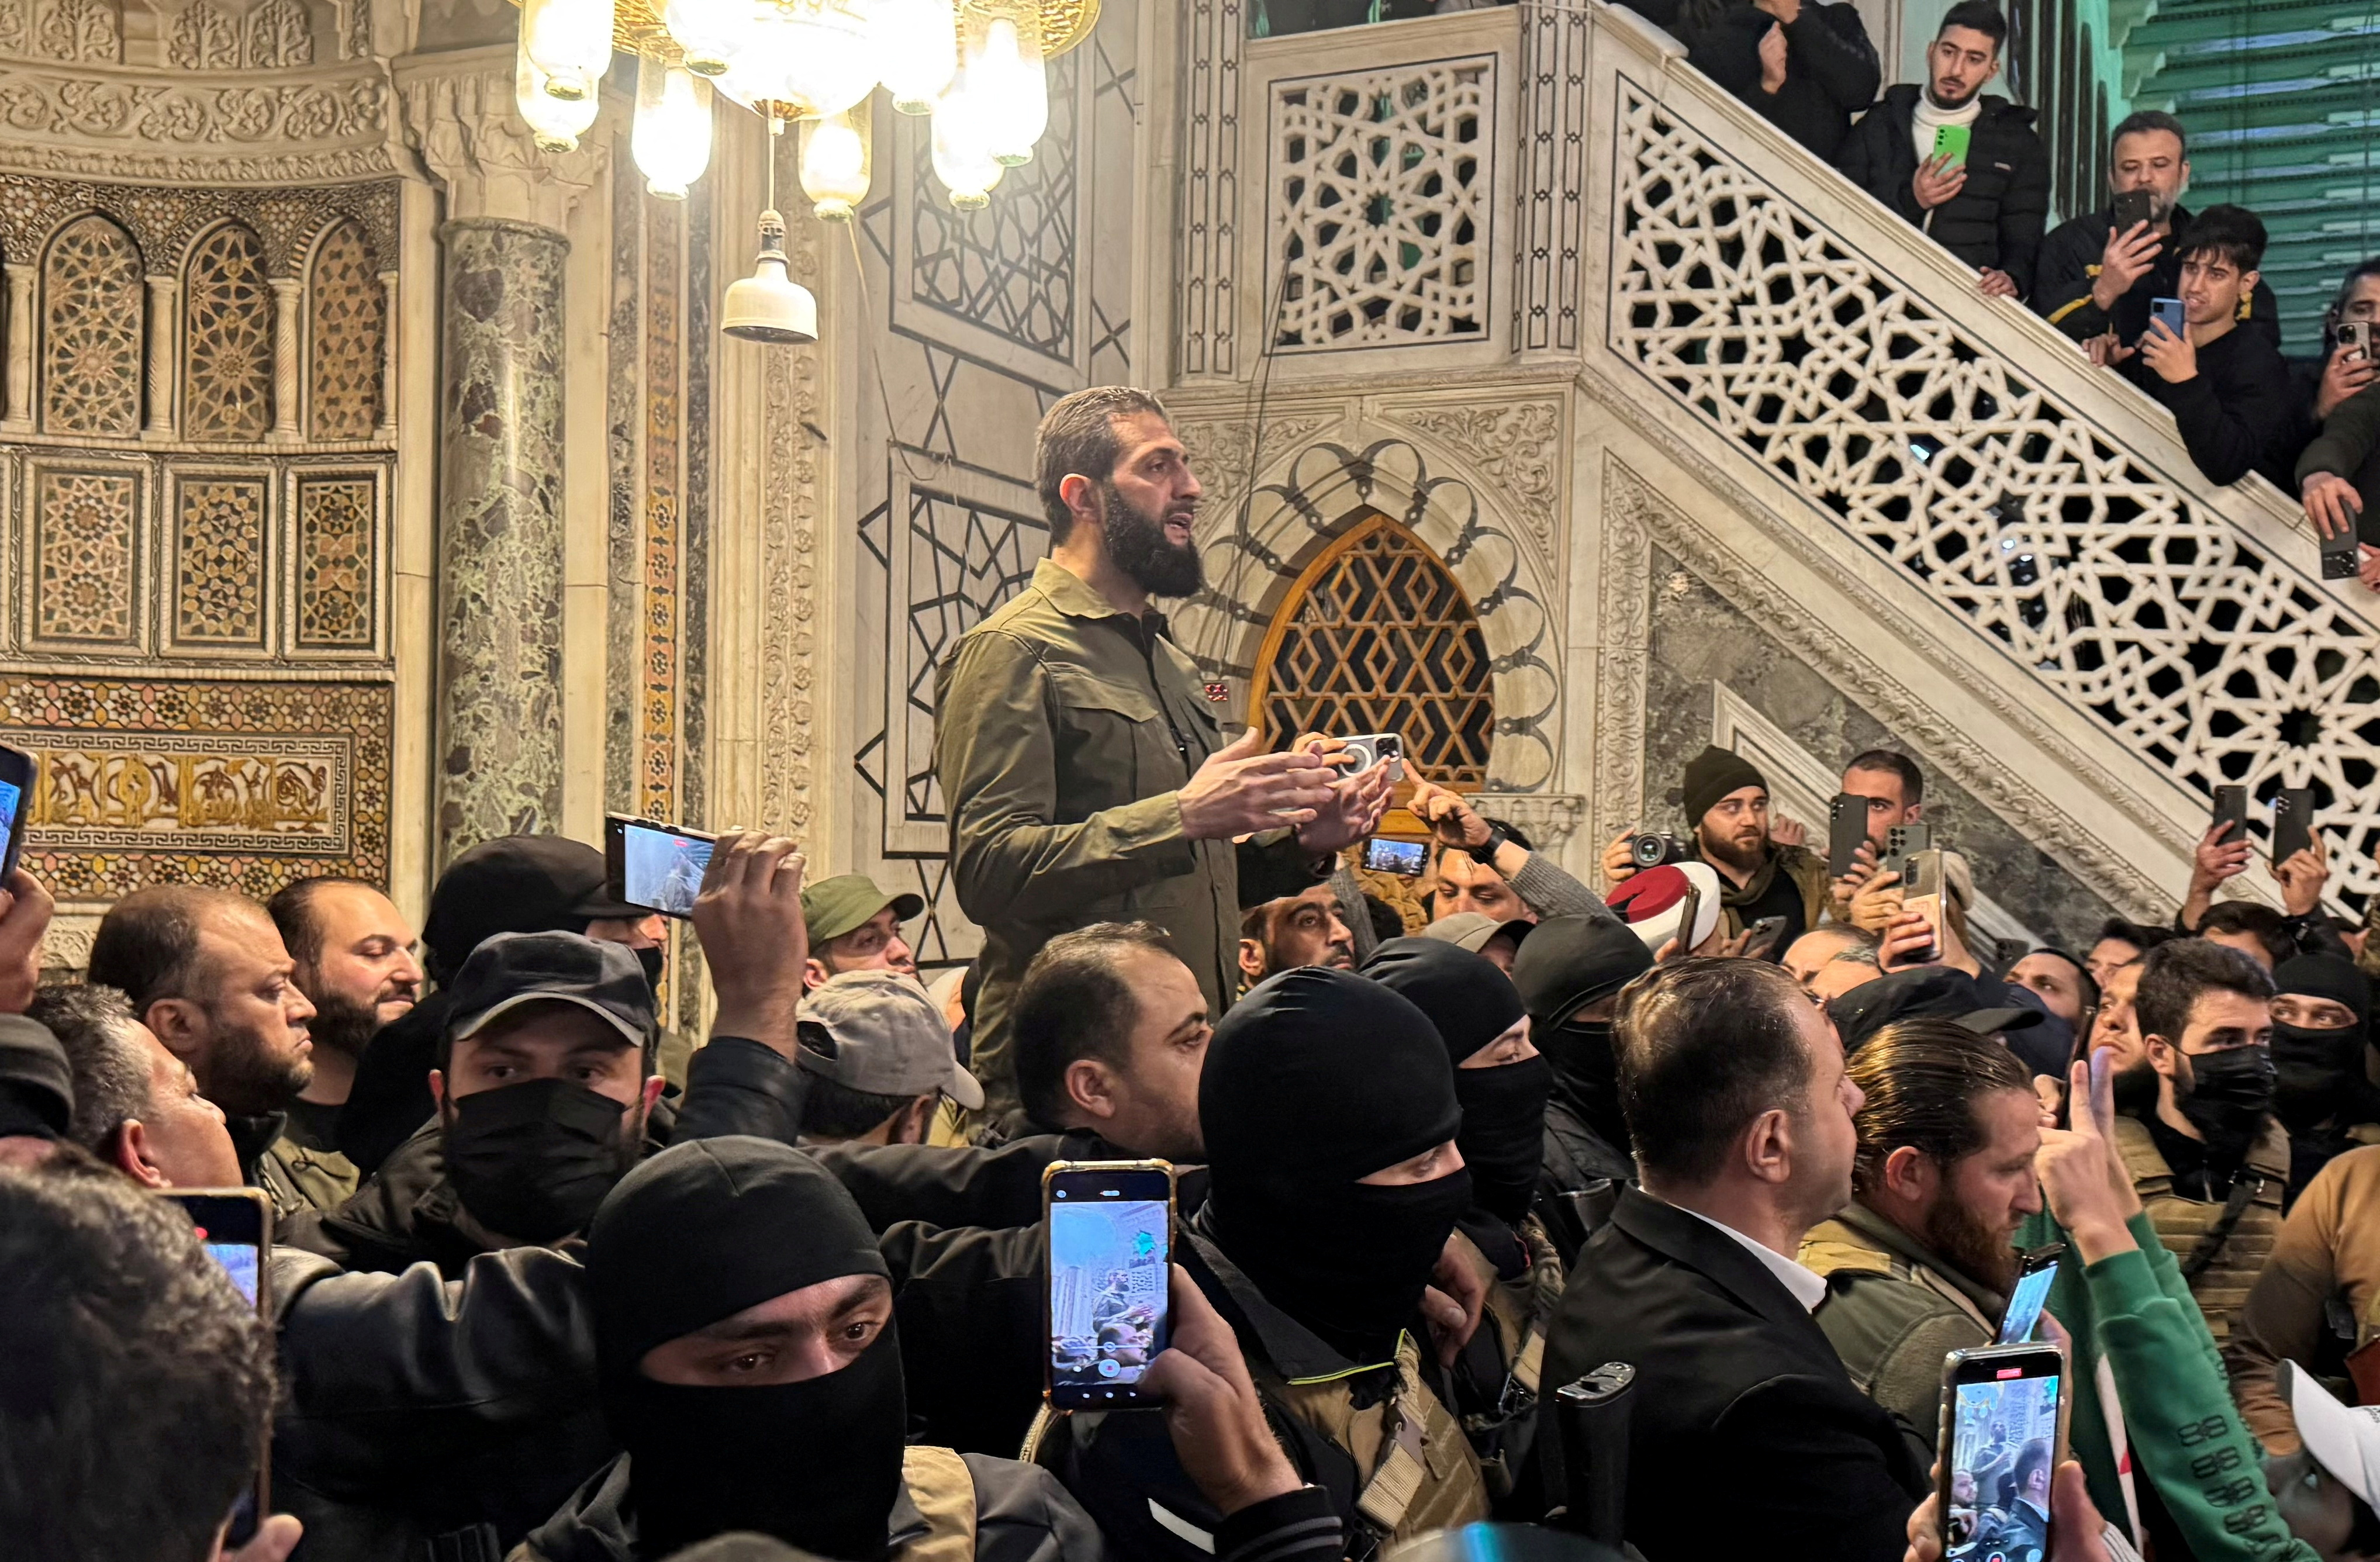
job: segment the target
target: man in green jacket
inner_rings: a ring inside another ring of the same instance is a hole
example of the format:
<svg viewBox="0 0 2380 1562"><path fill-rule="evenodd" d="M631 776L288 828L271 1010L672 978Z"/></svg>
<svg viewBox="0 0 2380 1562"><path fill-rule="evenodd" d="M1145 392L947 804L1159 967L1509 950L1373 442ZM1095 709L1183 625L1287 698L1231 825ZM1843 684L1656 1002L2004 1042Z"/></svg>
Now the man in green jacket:
<svg viewBox="0 0 2380 1562"><path fill-rule="evenodd" d="M1052 936L1098 922L1145 919L1164 927L1218 1017L1234 995L1242 907L1297 892L1327 877L1333 853L1369 833L1387 803L1390 781L1385 766L1345 780L1320 753L1263 754L1260 723L1227 743L1216 706L1224 696L1173 641L1151 597L1191 597L1203 583L1192 527L1201 490L1160 403L1138 389L1099 386L1059 400L1037 433L1037 488L1050 527L1051 551L1026 588L958 640L937 672L935 769L951 823L951 860L960 907L985 935L971 1057L995 1124L1019 1108L1009 1039L1015 991L1031 956Z"/></svg>
<svg viewBox="0 0 2380 1562"><path fill-rule="evenodd" d="M1814 1314L1863 1392L1902 1418L1930 1460L1935 1450L1943 1357L1950 1350L1985 1346L1994 1340L2016 1268L2013 1233L2043 1206L2033 1167L2041 1140L2038 1102L2024 1066L2000 1043L1946 1018L1900 1020L1877 1032L1851 1059L1847 1070L1866 1098L1854 1119L1858 1135L1852 1203L1804 1236L1799 1261L1828 1280L1828 1295Z"/></svg>

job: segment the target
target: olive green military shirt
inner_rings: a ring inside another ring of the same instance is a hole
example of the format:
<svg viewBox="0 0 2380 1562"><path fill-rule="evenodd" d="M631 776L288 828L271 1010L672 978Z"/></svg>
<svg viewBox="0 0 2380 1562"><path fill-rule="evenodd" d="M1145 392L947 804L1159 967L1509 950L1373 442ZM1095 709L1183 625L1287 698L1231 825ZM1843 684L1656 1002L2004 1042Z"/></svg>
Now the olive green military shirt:
<svg viewBox="0 0 2380 1562"><path fill-rule="evenodd" d="M1050 937L1098 922L1145 919L1163 926L1218 1017L1235 990L1241 866L1283 880L1281 894L1318 880L1330 864L1312 865L1283 829L1236 851L1230 842L1185 837L1178 793L1207 757L1229 742L1194 660L1171 640L1162 614L1123 614L1071 572L1045 558L1028 587L960 638L937 670L935 766L951 824L951 863L959 906L985 935L970 1059L994 1118L1019 1107L1010 1040L1014 995L1027 963Z"/></svg>
<svg viewBox="0 0 2380 1562"><path fill-rule="evenodd" d="M1936 1451L1941 1375L1947 1352L1991 1344L2006 1303L2003 1297L1976 1283L1888 1221L1855 1202L1804 1235L1798 1261L1828 1279L1828 1294L1813 1314L1861 1392L1898 1415L1929 1463Z"/></svg>

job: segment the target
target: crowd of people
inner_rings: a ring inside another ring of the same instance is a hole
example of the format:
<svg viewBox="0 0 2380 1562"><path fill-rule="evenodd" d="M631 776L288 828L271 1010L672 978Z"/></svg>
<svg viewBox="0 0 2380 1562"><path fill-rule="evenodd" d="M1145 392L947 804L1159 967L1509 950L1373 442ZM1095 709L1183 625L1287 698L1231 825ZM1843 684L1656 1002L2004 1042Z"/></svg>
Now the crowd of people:
<svg viewBox="0 0 2380 1562"><path fill-rule="evenodd" d="M79 981L42 982L48 894L20 869L0 904L0 1532L35 1561L611 1562L676 1556L1313 1562L1376 1556L1477 1521L1532 1524L1665 1562L1742 1550L1831 1562L1935 1556L1943 1358L1994 1339L2025 1255L2065 1243L2043 1325L2070 1362L2070 1449L2007 1465L1993 1529L2064 1561L2380 1556L2380 1396L2379 1087L2363 929L2328 915L2321 840L2267 871L2218 823L2170 924L2107 923L2088 946L2007 949L1975 932L1975 866L1929 829L1924 769L1888 747L1848 757L1838 798L1849 856L1778 814L1756 767L1714 746L1683 768L1681 817L1613 839L1590 886L1458 791L1357 757L1339 734L1232 735L1151 599L1197 591L1196 474L1153 397L1100 387L1051 407L1036 454L1053 546L1027 588L962 638L941 670L935 764L951 811L953 885L982 953L925 986L907 936L924 903L853 874L810 881L795 841L747 830L719 837L689 916L714 1007L707 1037L663 1024L664 926L609 881L601 852L553 835L490 840L446 865L418 931L380 885L299 878L266 902L191 884L142 888L106 912ZM1046 1172L1060 1162L1165 1162L1176 1175L1163 1335L1145 1297L1112 1346L1155 1409L1053 1410ZM269 1256L249 1295L168 1193L249 1187L272 1208ZM1565 1442L1556 1389L1616 1369L1634 1384L1619 1441ZM1427 852L1415 922L1349 866L1397 825Z"/></svg>

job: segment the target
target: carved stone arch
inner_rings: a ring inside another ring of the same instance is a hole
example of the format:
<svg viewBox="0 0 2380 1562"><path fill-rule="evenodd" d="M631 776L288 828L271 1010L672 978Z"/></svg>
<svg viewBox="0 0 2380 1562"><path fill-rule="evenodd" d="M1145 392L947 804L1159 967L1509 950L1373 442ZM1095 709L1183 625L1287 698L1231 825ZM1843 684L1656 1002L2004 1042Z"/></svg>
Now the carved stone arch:
<svg viewBox="0 0 2380 1562"><path fill-rule="evenodd" d="M61 220L42 247L38 314L41 345L41 422L43 431L128 438L140 433L142 381L143 266L139 247L124 225L99 211L83 211Z"/></svg>
<svg viewBox="0 0 2380 1562"><path fill-rule="evenodd" d="M302 272L309 325L307 347L307 418L310 437L322 440L370 439L381 423L386 321L385 295L370 234L360 222L341 214L326 224L306 249Z"/></svg>
<svg viewBox="0 0 2380 1562"><path fill-rule="evenodd" d="M1303 570L1331 540L1378 514L1404 527L1439 560L1472 605L1490 658L1496 729L1487 768L1486 790L1501 793L1537 792L1550 786L1560 750L1558 648L1544 581L1530 551L1516 543L1512 527L1464 476L1438 467L1409 440L1390 435L1358 447L1323 439L1306 444L1261 474L1245 504L1233 507L1229 534L1203 540L1208 587L1175 619L1182 643L1209 667L1245 683L1254 676L1268 632Z"/></svg>
<svg viewBox="0 0 2380 1562"><path fill-rule="evenodd" d="M273 428L274 315L269 260L263 239L247 223L227 218L202 228L190 242L182 261L181 405L185 434L194 441L251 442L265 439Z"/></svg>

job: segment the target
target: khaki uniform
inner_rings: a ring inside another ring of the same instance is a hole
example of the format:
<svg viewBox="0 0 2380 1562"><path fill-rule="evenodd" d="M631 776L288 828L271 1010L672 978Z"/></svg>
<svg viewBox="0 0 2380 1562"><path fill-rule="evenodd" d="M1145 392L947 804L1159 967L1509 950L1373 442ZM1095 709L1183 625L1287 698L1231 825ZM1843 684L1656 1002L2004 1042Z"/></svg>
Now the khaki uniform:
<svg viewBox="0 0 2380 1562"><path fill-rule="evenodd" d="M1763 867L1740 888L1721 875L1724 934L1731 938L1742 933L1747 925L1741 908L1754 904L1767 894L1777 875L1786 877L1798 891L1802 904L1803 932L1817 927L1830 904L1831 888L1825 859L1800 846L1778 846Z"/></svg>
<svg viewBox="0 0 2380 1562"><path fill-rule="evenodd" d="M1900 1416L1930 1453L1938 1435L1938 1409L1943 1359L1949 1351L1991 1344L2006 1299L1972 1282L1890 1222L1854 1203L1805 1235L1798 1261L1828 1280L1829 1294L1814 1314L1860 1391Z"/></svg>
<svg viewBox="0 0 2380 1562"><path fill-rule="evenodd" d="M2155 1148L2148 1128L2136 1119L2119 1115L2115 1120L2117 1148L2160 1240L2176 1259L2217 1346L2222 1346L2277 1241L2289 1162L2287 1131L2273 1120L2247 1155L2243 1173L2248 1190L2228 1236L2216 1237L2229 1204L2185 1198L2171 1192L2172 1170Z"/></svg>
<svg viewBox="0 0 2380 1562"><path fill-rule="evenodd" d="M1529 1260L1526 1266L1508 1278L1460 1227L1454 1240L1455 1254L1486 1287L1481 1329L1456 1365L1455 1386L1463 1428L1478 1458L1489 1495L1499 1502L1512 1494L1522 1478L1533 1448L1546 1338L1566 1281L1562 1263L1542 1223L1532 1214L1514 1230ZM1466 1373L1475 1351L1493 1358L1492 1385Z"/></svg>
<svg viewBox="0 0 2380 1562"><path fill-rule="evenodd" d="M2361 1351L2380 1337L2380 1147L2363 1147L2339 1155L2313 1178L2292 1206L2231 1330L2223 1356L2242 1416L2269 1452L2288 1453L2301 1446L2292 1414L2278 1390L2277 1362L2290 1360L2324 1377L2350 1402L2373 1403L2373 1397L2347 1389L2340 1379L2370 1375Z"/></svg>
<svg viewBox="0 0 2380 1562"><path fill-rule="evenodd" d="M1178 793L1208 757L1228 742L1196 662L1171 639L1162 614L1123 615L1070 572L1044 559L1028 587L961 638L937 671L935 768L951 823L951 863L960 907L985 933L971 1058L994 1118L1019 1106L1008 1043L1016 988L1028 961L1052 936L1100 921L1147 919L1164 927L1218 1016L1234 996L1242 868L1283 874L1278 893L1295 893L1323 875L1281 830L1235 850L1231 842L1185 838Z"/></svg>
<svg viewBox="0 0 2380 1562"><path fill-rule="evenodd" d="M285 1133L267 1148L257 1163L257 1184L272 1197L276 1220L306 1209L326 1212L337 1208L357 1192L360 1182L359 1172L346 1157L335 1150L303 1145Z"/></svg>

